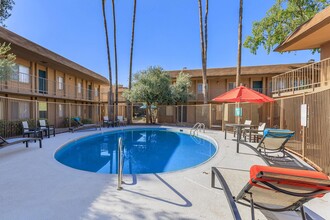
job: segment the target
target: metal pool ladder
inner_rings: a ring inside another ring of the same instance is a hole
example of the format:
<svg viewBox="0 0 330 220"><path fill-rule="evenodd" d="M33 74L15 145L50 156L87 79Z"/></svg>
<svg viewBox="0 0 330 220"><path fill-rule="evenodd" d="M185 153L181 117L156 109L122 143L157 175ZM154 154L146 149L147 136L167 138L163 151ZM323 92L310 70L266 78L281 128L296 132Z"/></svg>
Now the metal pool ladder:
<svg viewBox="0 0 330 220"><path fill-rule="evenodd" d="M203 133L205 133L205 124L200 122L197 122L190 131L190 135L194 135L194 136L198 135L198 132L202 130L203 130Z"/></svg>
<svg viewBox="0 0 330 220"><path fill-rule="evenodd" d="M119 137L118 142L118 183L117 190L121 190L123 189L121 185L122 184L123 168L123 154L122 152L123 148L122 139L123 138Z"/></svg>

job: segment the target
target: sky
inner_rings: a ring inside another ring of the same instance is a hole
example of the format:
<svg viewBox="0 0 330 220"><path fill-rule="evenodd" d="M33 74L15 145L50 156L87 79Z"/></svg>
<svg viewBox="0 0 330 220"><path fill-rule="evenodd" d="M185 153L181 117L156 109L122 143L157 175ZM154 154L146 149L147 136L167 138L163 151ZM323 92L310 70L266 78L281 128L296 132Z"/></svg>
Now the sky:
<svg viewBox="0 0 330 220"><path fill-rule="evenodd" d="M15 0L15 4L10 17L4 22L8 29L107 78L108 74L107 58L105 36L102 12L102 0L58 0L54 1L36 0ZM198 69L202 67L199 27L198 0L137 0L137 8L135 32L135 40L133 62L133 73L146 69L150 66L160 66L165 70ZM237 65L238 13L239 0L233 1L209 0L208 35L208 68L233 67ZM133 0L116 0L118 75L119 84L128 85L131 34L132 24ZM249 66L273 64L298 63L306 62L311 59L319 60L319 54L312 55L311 51L301 51L281 54L273 51L269 54L261 47L256 55L251 54L249 49L243 48L242 53L242 66ZM250 0L245 1L243 19L243 40L251 34L253 22L263 18L275 0ZM111 49L112 70L114 84L114 62L112 12L111 0L106 1L106 10Z"/></svg>

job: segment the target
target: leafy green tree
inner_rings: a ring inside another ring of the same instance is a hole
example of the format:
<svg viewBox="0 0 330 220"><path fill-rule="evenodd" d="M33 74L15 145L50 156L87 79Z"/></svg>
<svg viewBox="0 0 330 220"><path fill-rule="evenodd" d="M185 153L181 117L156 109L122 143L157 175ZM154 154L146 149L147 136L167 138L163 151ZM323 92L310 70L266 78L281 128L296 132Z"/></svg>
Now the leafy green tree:
<svg viewBox="0 0 330 220"><path fill-rule="evenodd" d="M284 41L287 36L294 31L297 27L305 22L311 18L317 13L326 7L330 4L330 0L276 0L276 2L270 9L262 20L253 23L252 36L247 37L244 43L244 47L249 48L252 54L256 54L259 47L261 44L268 53L277 45Z"/></svg>
<svg viewBox="0 0 330 220"><path fill-rule="evenodd" d="M10 11L12 10L14 3L15 5L14 0L0 0L0 24L4 26L4 21L11 16Z"/></svg>
<svg viewBox="0 0 330 220"><path fill-rule="evenodd" d="M157 110L151 108L154 106L186 102L190 95L189 90L191 83L189 75L187 74L180 73L175 84L171 86L171 79L168 73L160 67L151 66L146 70L141 71L134 75L132 85L132 89L124 92L123 96L131 102L142 102L146 104L147 114L147 124L150 120L151 123L155 122L152 116Z"/></svg>
<svg viewBox="0 0 330 220"><path fill-rule="evenodd" d="M191 92L189 90L191 86L191 79L190 75L186 73L180 72L177 78L175 83L171 85L172 100L172 104L187 103L188 99L193 96Z"/></svg>
<svg viewBox="0 0 330 220"><path fill-rule="evenodd" d="M16 56L13 54L8 52L11 50L10 44L2 43L4 44L0 44L0 81L4 81L8 80L14 71L16 71L16 67L15 62Z"/></svg>

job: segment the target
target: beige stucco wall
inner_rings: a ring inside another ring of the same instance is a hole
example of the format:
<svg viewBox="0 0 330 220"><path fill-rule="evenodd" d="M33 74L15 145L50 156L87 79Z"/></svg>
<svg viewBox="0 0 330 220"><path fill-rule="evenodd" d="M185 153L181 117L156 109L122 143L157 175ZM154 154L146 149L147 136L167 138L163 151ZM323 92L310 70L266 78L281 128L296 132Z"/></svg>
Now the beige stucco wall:
<svg viewBox="0 0 330 220"><path fill-rule="evenodd" d="M330 57L330 41L326 43L322 45L321 46L321 60L325 59Z"/></svg>

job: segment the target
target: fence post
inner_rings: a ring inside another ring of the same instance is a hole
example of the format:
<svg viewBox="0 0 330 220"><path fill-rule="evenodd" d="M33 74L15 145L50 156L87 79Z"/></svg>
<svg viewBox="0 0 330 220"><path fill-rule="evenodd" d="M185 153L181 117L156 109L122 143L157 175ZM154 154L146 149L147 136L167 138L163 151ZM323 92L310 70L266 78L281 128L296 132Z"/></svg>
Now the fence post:
<svg viewBox="0 0 330 220"><path fill-rule="evenodd" d="M181 105L181 127L183 123L183 105Z"/></svg>
<svg viewBox="0 0 330 220"><path fill-rule="evenodd" d="M37 124L38 112L38 102L39 101L35 100L35 128L37 128Z"/></svg>
<svg viewBox="0 0 330 220"><path fill-rule="evenodd" d="M221 108L222 112L222 125L221 128L223 132L225 129L225 120L224 122L225 116L225 105L223 102L221 106L222 110Z"/></svg>
<svg viewBox="0 0 330 220"><path fill-rule="evenodd" d="M71 116L72 118L71 113L71 103L69 103L69 120L68 118L69 122L69 127L71 127Z"/></svg>
<svg viewBox="0 0 330 220"><path fill-rule="evenodd" d="M212 104L209 104L209 128L213 127L212 126Z"/></svg>
<svg viewBox="0 0 330 220"><path fill-rule="evenodd" d="M271 127L275 126L273 125L274 121L274 103L272 102L271 101L269 107L270 105L269 113L270 111L270 127Z"/></svg>
<svg viewBox="0 0 330 220"><path fill-rule="evenodd" d="M280 102L280 128L283 129L284 129L284 99L281 99Z"/></svg>
<svg viewBox="0 0 330 220"><path fill-rule="evenodd" d="M302 156L304 160L305 158L305 152L307 144L306 141L306 126L302 126ZM303 93L303 104L306 104L306 95L307 94ZM308 112L305 114L307 114L306 116L308 117Z"/></svg>

